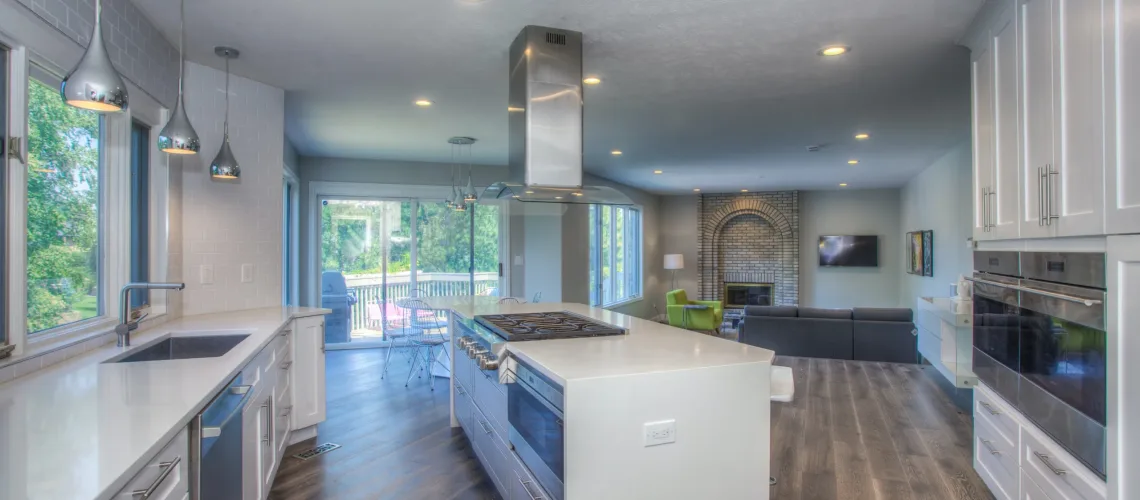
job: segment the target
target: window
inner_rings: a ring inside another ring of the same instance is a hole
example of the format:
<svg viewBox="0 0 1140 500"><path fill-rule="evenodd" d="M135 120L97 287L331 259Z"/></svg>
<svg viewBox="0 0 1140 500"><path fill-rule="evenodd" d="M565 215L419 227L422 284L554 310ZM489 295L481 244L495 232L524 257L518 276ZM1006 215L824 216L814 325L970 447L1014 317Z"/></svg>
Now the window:
<svg viewBox="0 0 1140 500"><path fill-rule="evenodd" d="M27 331L32 335L59 326L99 316L102 312L101 245L102 170L101 166L102 118L96 113L64 105L56 88L31 78L28 85L28 156L26 194L27 198L26 283L27 302L26 317Z"/></svg>
<svg viewBox="0 0 1140 500"><path fill-rule="evenodd" d="M150 222L149 211L149 159L150 127L138 122L132 122L131 132L130 211L131 216L130 227L130 282L149 282L149 268L150 264L149 251L149 226ZM131 296L131 308L135 309L149 305L149 290L136 290Z"/></svg>
<svg viewBox="0 0 1140 500"><path fill-rule="evenodd" d="M641 271L641 218L639 209L631 207L620 207L604 205L591 205L589 210L590 286L590 305L607 306L641 297L642 280Z"/></svg>
<svg viewBox="0 0 1140 500"><path fill-rule="evenodd" d="M0 45L0 358L6 358L12 347L6 347L10 342L8 334L7 298L6 293L8 288L7 251L6 239L7 232L6 197L8 181L7 176L8 153L7 149L8 139L7 123L8 109L7 73L8 69L8 51L6 47Z"/></svg>

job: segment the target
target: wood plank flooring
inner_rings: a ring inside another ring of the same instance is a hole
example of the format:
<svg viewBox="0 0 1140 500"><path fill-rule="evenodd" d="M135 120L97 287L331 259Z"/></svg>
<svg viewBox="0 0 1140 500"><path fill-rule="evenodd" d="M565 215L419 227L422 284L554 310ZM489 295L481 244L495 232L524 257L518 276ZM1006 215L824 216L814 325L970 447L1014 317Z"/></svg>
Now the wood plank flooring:
<svg viewBox="0 0 1140 500"><path fill-rule="evenodd" d="M971 424L918 366L786 357L778 357L777 363L794 369L796 393L793 403L773 403L772 473L779 481L771 490L772 500L812 500L917 499L980 500L993 498L973 470L971 461L972 439ZM348 350L327 352L328 420L319 427L319 438L290 447L287 456L322 442L336 442L344 447L306 462L286 456L269 497L276 500L343 499L498 499L461 431L448 429L448 393L439 379L434 394L427 389L427 379L417 379L405 390L406 363L395 361L387 379L380 380L384 350Z"/></svg>

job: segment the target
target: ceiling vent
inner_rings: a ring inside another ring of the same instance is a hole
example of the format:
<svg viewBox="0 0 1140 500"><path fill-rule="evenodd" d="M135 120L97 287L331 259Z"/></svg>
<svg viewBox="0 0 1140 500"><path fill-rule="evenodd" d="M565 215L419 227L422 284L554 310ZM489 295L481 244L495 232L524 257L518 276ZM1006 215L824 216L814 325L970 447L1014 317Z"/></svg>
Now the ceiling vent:
<svg viewBox="0 0 1140 500"><path fill-rule="evenodd" d="M810 145L806 147L807 152L817 152L821 151L824 147L824 145Z"/></svg>
<svg viewBox="0 0 1140 500"><path fill-rule="evenodd" d="M547 43L551 44L560 45L566 45L567 41L565 34L561 34L548 32L546 34L546 39Z"/></svg>

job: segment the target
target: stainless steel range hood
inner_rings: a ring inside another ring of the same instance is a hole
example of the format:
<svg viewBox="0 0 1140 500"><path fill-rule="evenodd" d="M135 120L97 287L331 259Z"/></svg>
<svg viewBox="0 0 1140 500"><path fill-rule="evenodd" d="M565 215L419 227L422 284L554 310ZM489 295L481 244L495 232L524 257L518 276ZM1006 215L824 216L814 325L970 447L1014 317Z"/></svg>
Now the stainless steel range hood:
<svg viewBox="0 0 1140 500"><path fill-rule="evenodd" d="M632 205L632 201L618 190L603 186L582 186L582 33L538 26L526 26L511 44L509 55L509 92L508 109L509 131L509 179L491 185L484 193L484 197L515 199L526 202Z"/></svg>

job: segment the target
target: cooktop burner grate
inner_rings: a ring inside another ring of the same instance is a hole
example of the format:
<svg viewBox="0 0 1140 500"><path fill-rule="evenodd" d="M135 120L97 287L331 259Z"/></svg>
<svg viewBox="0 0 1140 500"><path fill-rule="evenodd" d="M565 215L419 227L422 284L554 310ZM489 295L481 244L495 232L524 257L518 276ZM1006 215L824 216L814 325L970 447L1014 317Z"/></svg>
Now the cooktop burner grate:
<svg viewBox="0 0 1140 500"><path fill-rule="evenodd" d="M528 313L475 316L476 321L507 341L535 340L617 335L627 334L625 329L565 311L560 312Z"/></svg>

